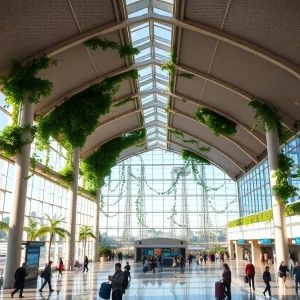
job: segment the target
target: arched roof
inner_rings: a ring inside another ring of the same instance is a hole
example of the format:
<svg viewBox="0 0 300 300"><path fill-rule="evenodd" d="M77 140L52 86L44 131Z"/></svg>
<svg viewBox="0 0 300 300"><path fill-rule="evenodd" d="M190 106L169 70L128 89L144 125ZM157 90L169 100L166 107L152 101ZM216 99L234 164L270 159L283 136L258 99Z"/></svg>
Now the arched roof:
<svg viewBox="0 0 300 300"><path fill-rule="evenodd" d="M266 151L265 134L258 128L252 130L254 113L248 104L253 98L258 98L274 107L282 117L284 126L297 131L300 112L300 42L298 38L300 25L300 2L296 0L285 0L272 2L256 0L246 2L241 0L116 0L86 1L82 0L24 1L6 0L1 3L0 23L2 27L0 34L0 74L6 74L10 67L12 58L24 62L43 53L58 60L58 65L40 73L41 77L53 81L54 91L50 96L41 100L35 107L35 116L46 115L72 95L108 77L138 68L141 75L139 81L125 80L116 96L116 102L132 96L137 100L112 109L110 113L100 118L98 128L91 134L80 154L84 157L112 138L142 127L147 127L148 145L129 148L120 155L122 159L140 151L157 147L178 151L184 148L199 153L195 145L188 145L167 132L165 128L177 129L194 139L202 146L211 147L212 151L204 155L233 179L260 161ZM193 114L198 107L206 107L238 123L237 133L234 137L215 136L206 126L195 121ZM90 50L83 46L84 41L97 36L123 44L133 44L143 50L140 55L129 59L120 58L116 51ZM169 52L176 42L178 56L177 69L194 75L193 79L174 78L173 90L165 91L169 80L158 67L167 60L165 53ZM137 40L138 30L148 30L148 36ZM163 111L168 99L172 112ZM144 126L140 121L140 112L147 118ZM165 31L166 36L160 34Z"/></svg>

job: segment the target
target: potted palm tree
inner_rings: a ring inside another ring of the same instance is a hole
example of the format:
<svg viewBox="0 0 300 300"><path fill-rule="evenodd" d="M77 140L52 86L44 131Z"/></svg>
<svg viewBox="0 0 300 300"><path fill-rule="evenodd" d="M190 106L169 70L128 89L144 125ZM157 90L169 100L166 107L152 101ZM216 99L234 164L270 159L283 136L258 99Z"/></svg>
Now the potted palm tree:
<svg viewBox="0 0 300 300"><path fill-rule="evenodd" d="M85 258L86 254L86 243L88 238L91 238L96 239L96 237L92 230L93 229L89 226L85 225L80 227L79 236L79 241L82 242L83 242L83 255Z"/></svg>
<svg viewBox="0 0 300 300"><path fill-rule="evenodd" d="M37 225L40 223L28 217L29 222L27 227L26 225L23 230L27 232L27 239L30 241L34 241L39 237L38 232L38 230Z"/></svg>
<svg viewBox="0 0 300 300"><path fill-rule="evenodd" d="M50 256L51 246L53 239L54 236L57 235L62 238L65 239L66 239L67 236L70 236L70 233L65 229L61 227L59 227L60 223L66 219L61 216L60 215L57 219L53 220L48 216L50 215L45 214L45 216L47 220L49 223L49 225L43 226L42 227L38 229L37 234L42 237L47 235L49 232L50 236L49 242L48 257L48 261L50 261Z"/></svg>
<svg viewBox="0 0 300 300"><path fill-rule="evenodd" d="M105 262L107 261L107 257L111 255L112 252L111 249L105 246L100 246L99 248L99 252L100 260L101 262Z"/></svg>

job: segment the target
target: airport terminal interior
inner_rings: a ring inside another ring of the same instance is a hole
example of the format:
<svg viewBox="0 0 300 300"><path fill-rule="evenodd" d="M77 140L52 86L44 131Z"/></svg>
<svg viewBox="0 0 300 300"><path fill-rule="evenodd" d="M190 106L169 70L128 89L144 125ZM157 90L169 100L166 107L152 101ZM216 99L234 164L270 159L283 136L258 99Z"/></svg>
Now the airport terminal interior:
<svg viewBox="0 0 300 300"><path fill-rule="evenodd" d="M24 297L28 299L175 299L180 300L201 299L298 299L300 276L300 204L300 0L292 0L34 0L26 1L0 0L0 299ZM270 268L271 290L265 289L268 285L266 266ZM130 272L124 269L128 261Z"/></svg>

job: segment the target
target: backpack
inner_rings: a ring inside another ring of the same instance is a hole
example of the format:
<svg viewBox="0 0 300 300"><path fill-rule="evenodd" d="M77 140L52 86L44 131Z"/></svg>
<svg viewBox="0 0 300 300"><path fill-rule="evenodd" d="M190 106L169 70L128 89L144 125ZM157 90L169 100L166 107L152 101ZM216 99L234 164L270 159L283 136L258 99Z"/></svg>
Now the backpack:
<svg viewBox="0 0 300 300"><path fill-rule="evenodd" d="M45 278L45 271L43 271L45 270L41 271L40 276L41 278Z"/></svg>
<svg viewBox="0 0 300 300"><path fill-rule="evenodd" d="M129 272L128 271L124 271L123 273L124 275L124 279L122 283L122 286L123 294L125 294L125 291L128 287L128 278L129 274L128 274Z"/></svg>

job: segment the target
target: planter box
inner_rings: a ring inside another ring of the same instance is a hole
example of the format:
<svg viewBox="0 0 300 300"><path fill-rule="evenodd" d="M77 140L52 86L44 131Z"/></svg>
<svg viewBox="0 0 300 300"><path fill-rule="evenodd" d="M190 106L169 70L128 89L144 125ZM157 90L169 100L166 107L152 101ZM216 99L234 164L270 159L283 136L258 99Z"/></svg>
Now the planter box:
<svg viewBox="0 0 300 300"><path fill-rule="evenodd" d="M100 262L107 262L107 257L100 257Z"/></svg>

